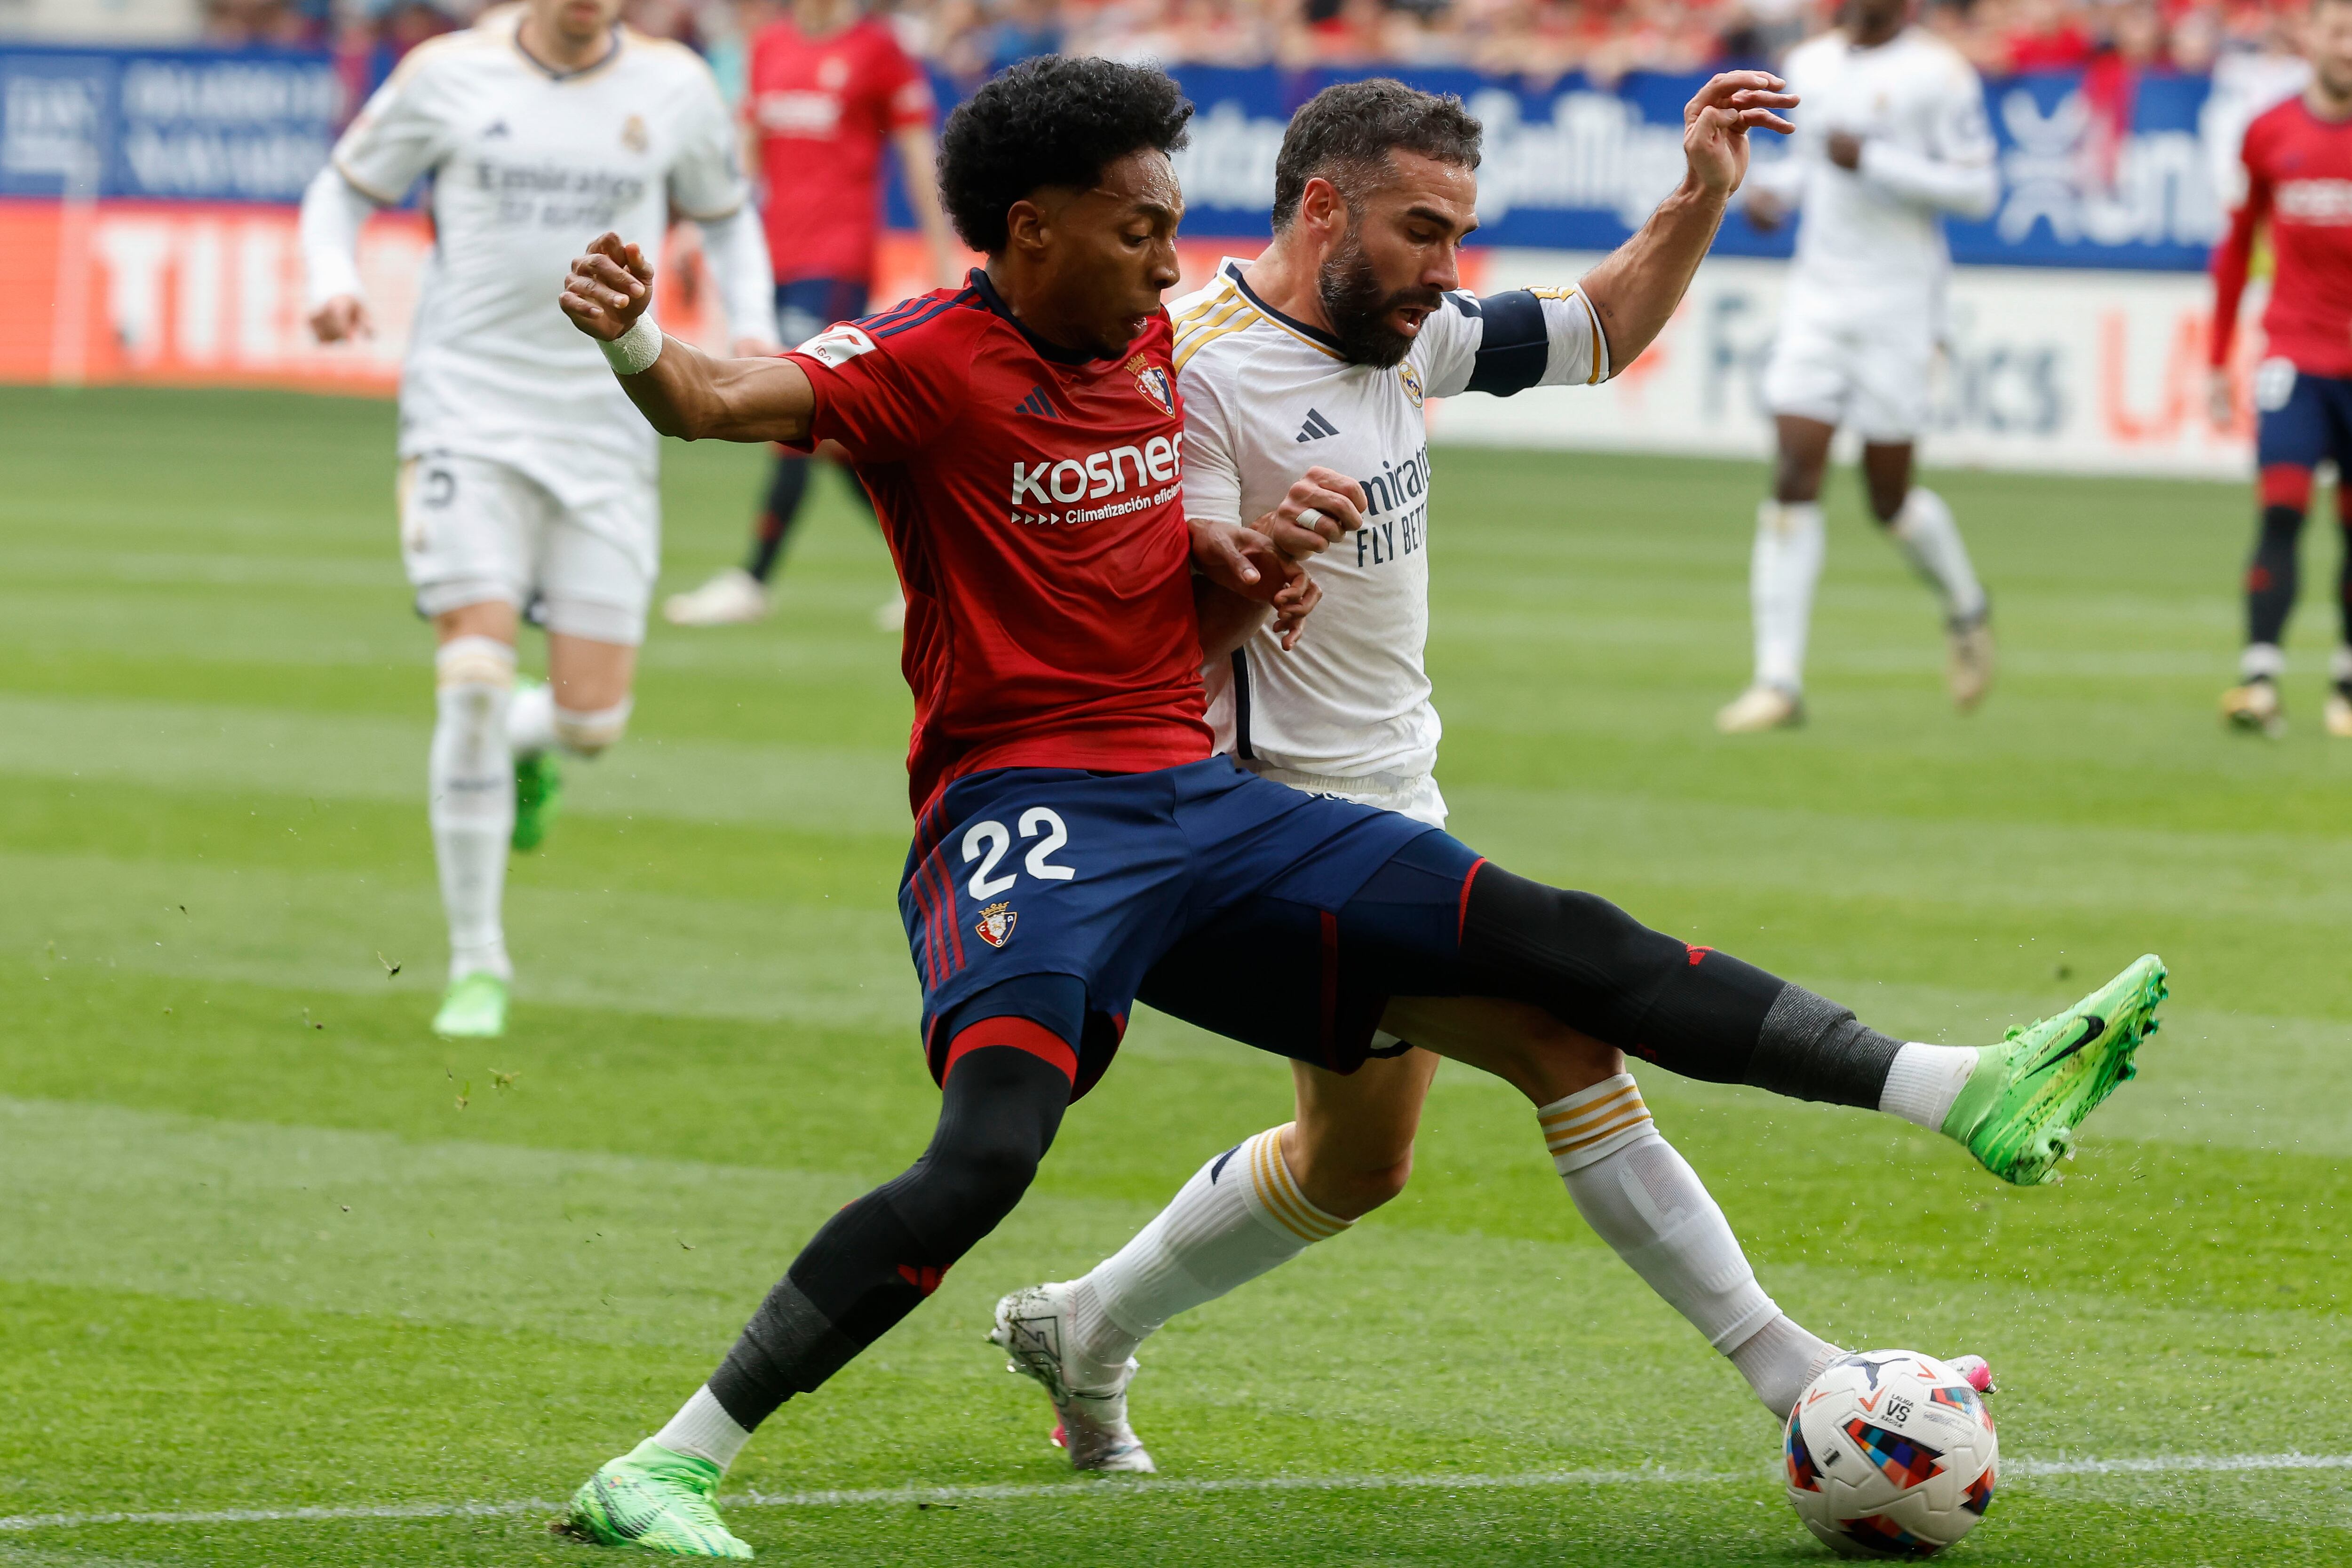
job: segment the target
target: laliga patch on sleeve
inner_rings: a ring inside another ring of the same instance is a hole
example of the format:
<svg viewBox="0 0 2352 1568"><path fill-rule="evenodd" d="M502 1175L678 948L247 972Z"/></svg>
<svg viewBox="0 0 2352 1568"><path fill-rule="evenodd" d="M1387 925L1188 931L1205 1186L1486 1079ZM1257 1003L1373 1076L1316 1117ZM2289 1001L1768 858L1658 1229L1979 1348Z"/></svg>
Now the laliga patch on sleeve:
<svg viewBox="0 0 2352 1568"><path fill-rule="evenodd" d="M841 324L833 327L801 344L795 351L814 357L831 368L837 369L852 358L873 350L876 347L874 340L862 330L852 325Z"/></svg>

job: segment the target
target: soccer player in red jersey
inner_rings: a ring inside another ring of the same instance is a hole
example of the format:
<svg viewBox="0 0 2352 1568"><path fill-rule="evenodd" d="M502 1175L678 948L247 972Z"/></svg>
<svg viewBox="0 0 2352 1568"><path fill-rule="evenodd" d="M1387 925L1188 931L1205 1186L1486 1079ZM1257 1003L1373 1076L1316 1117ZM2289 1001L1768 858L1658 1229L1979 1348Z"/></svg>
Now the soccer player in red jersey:
<svg viewBox="0 0 2352 1568"><path fill-rule="evenodd" d="M781 342L799 344L830 324L864 316L874 281L885 148L897 154L908 202L941 280L961 276L960 256L939 202L933 166L933 94L921 65L906 52L885 19L859 13L857 0L794 0L788 15L760 30L751 42L745 114L758 152ZM666 602L664 614L676 624L709 625L754 621L768 610L767 587L803 501L811 475L809 455L780 448L745 562Z"/></svg>
<svg viewBox="0 0 2352 1568"><path fill-rule="evenodd" d="M2313 0L2305 34L2314 74L2305 92L2254 119L2242 140L2245 194L2211 260L2216 303L2210 341L2216 423L2232 418L2227 364L2257 230L2267 227L2274 265L2271 296L2263 319L2266 351L2253 376L2252 393L2258 422L2260 530L2246 577L2248 628L2238 685L2223 695L2223 713L2232 726L2276 737L2284 731L2284 712L2277 684L2284 673L2284 635L2298 589L2298 547L2317 464L2327 459L2352 475L2352 0ZM2352 490L2339 478L2336 499L2344 547L2337 581L2341 627L2325 712L2329 734L2352 739Z"/></svg>
<svg viewBox="0 0 2352 1568"><path fill-rule="evenodd" d="M1610 1076L1624 1049L1685 1075L1876 1108L1903 1042L1863 1026L1850 1010L1720 952L1648 930L1608 901L1515 877L1425 821L1263 779L1210 753L1200 674L1203 629L1267 599L1294 623L1314 611L1312 582L1276 546L1363 525L1363 487L1314 469L1251 527L1184 516L1183 426L1160 296L1178 280L1173 238L1183 204L1171 166L1192 108L1162 73L1104 60L1046 57L986 84L948 122L940 168L948 211L987 265L967 281L833 329L780 359L720 361L664 337L646 316L653 269L610 235L573 265L561 306L604 348L632 400L665 434L752 441L840 441L866 481L908 597L903 666L917 700L909 763L916 822L899 903L923 996L921 1037L942 1101L933 1141L910 1169L830 1217L763 1301L720 1366L657 1435L597 1469L557 1526L584 1539L692 1555L750 1557L711 1504L727 1464L783 1402L815 1389L908 1313L1021 1200L1070 1104L1108 1068L1146 973L1179 944L1231 920L1247 924L1257 948L1172 1001L1216 1005L1232 1038L1345 1073L1362 1065L1380 1027L1500 1075L1543 1107ZM2011 1179L2041 1180L2076 1121L2121 1078L2163 992L2161 965L2147 957L2101 993L2000 1048L1981 1114L2017 1147ZM1671 315L1746 166L1746 131L1791 101L1764 72L1718 76L1686 111L1687 179L1636 239L1664 253L1601 322L1637 350ZM1464 1028L1432 999L1491 997L1545 1009L1567 1028L1538 1039ZM1450 242L1388 318L1409 337L1443 304Z"/></svg>

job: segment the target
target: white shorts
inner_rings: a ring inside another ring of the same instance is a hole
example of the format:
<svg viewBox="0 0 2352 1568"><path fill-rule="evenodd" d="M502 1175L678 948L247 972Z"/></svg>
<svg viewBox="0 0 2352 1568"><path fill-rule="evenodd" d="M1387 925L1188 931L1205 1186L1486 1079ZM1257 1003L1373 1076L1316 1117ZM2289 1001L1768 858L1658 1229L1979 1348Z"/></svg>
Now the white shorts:
<svg viewBox="0 0 2352 1568"><path fill-rule="evenodd" d="M567 507L543 486L508 464L445 453L411 458L400 466L398 488L403 558L420 612L430 618L471 603L502 601L553 632L625 646L641 643L659 555L659 500L655 486L628 486L589 508Z"/></svg>
<svg viewBox="0 0 2352 1568"><path fill-rule="evenodd" d="M1325 776L1255 762L1242 764L1263 778L1310 793L1334 797L1397 812L1442 830L1446 824L1448 808L1433 775L1423 774L1410 777L1385 774L1354 777Z"/></svg>
<svg viewBox="0 0 2352 1568"><path fill-rule="evenodd" d="M1929 312L1899 317L1881 311L1839 315L1819 308L1785 308L1763 377L1764 402L1773 413L1799 416L1850 429L1869 444L1898 444L1915 441L1928 423L1936 330Z"/></svg>

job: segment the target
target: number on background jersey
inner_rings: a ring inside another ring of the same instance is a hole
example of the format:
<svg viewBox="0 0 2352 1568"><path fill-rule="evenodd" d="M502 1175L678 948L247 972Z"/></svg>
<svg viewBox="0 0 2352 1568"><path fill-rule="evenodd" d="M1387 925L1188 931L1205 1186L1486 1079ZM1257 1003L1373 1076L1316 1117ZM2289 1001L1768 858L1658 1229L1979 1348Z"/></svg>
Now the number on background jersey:
<svg viewBox="0 0 2352 1568"><path fill-rule="evenodd" d="M1003 823L991 819L970 825L962 839L963 862L982 862L967 883L967 893L975 903L984 903L1013 888L1018 880L1014 874L994 875L995 870L1011 847L1013 835ZM1069 833L1062 818L1050 808L1032 807L1019 816L1020 836L1026 840L1045 836L1025 855L1022 864L1033 877L1047 881L1069 881L1077 875L1074 868L1054 863L1049 857L1067 844Z"/></svg>

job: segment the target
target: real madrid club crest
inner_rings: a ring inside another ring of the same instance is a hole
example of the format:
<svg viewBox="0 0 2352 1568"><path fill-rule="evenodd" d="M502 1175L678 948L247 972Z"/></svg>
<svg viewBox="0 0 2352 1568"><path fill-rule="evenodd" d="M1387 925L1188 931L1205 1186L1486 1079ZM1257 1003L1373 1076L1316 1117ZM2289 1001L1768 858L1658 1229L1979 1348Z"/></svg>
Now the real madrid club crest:
<svg viewBox="0 0 2352 1568"><path fill-rule="evenodd" d="M632 152L642 153L649 147L650 138L646 122L640 115L630 114L625 120L620 137L624 146Z"/></svg>
<svg viewBox="0 0 2352 1568"><path fill-rule="evenodd" d="M1146 398L1165 413L1173 414L1172 391L1165 370L1149 362L1143 355L1138 353L1129 361L1126 367L1134 374L1139 390Z"/></svg>
<svg viewBox="0 0 2352 1568"><path fill-rule="evenodd" d="M1400 362L1397 368L1398 376L1404 391L1417 410L1423 408L1424 398L1423 383L1416 369L1409 362Z"/></svg>
<svg viewBox="0 0 2352 1568"><path fill-rule="evenodd" d="M1017 913L1012 910L1007 903L1001 902L984 906L975 928L977 935L992 947L1002 948L1010 939L1017 920Z"/></svg>

